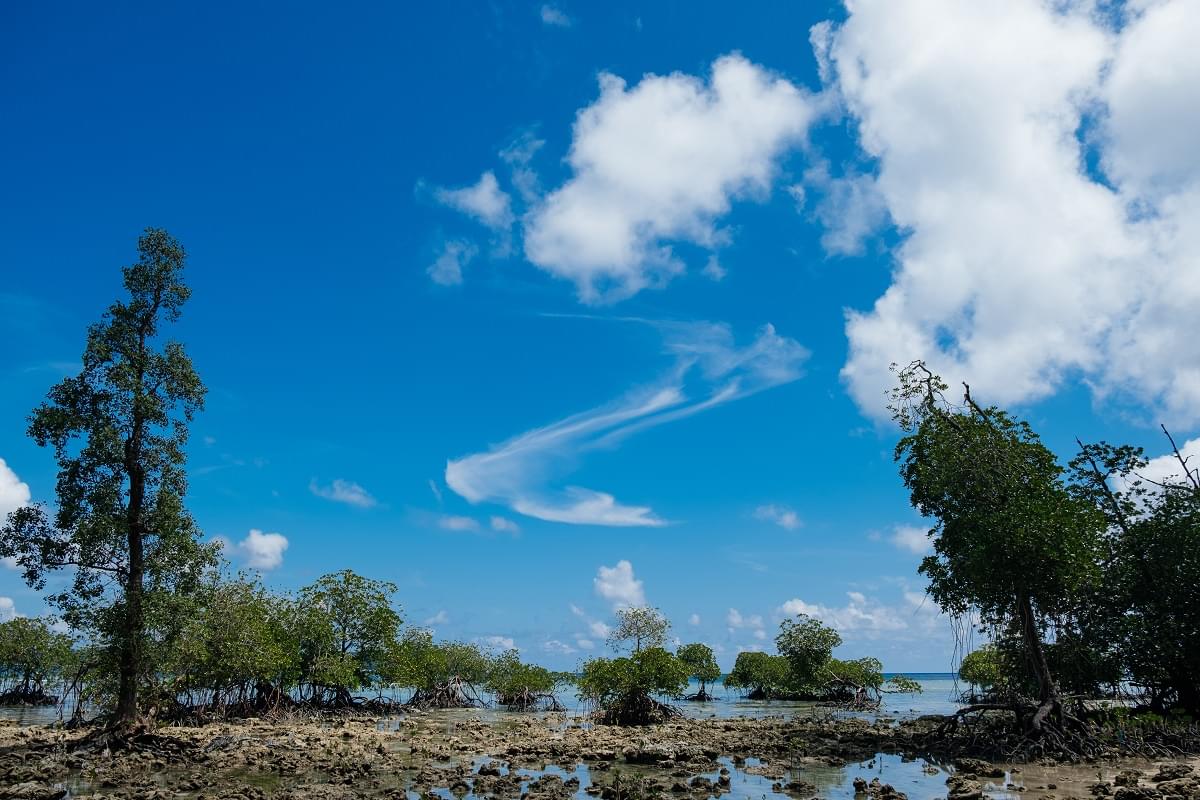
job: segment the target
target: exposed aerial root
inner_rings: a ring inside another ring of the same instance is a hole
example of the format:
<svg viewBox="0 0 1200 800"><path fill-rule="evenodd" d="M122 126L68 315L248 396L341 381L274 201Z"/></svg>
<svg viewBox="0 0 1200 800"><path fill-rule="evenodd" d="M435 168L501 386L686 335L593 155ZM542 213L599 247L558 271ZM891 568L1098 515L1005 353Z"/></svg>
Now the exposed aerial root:
<svg viewBox="0 0 1200 800"><path fill-rule="evenodd" d="M429 689L419 689L404 706L412 708L424 709L447 708L474 708L486 706L486 702L480 698L475 688L469 683L459 678L454 678L448 682Z"/></svg>
<svg viewBox="0 0 1200 800"><path fill-rule="evenodd" d="M497 705L502 706L510 710L523 711L566 711L565 707L561 704L553 692L536 692L525 689L511 695L498 695L496 699Z"/></svg>
<svg viewBox="0 0 1200 800"><path fill-rule="evenodd" d="M682 717L682 712L677 707L660 702L642 692L632 692L621 697L607 707L597 710L593 715L597 722L604 724L627 726L639 726L659 723Z"/></svg>

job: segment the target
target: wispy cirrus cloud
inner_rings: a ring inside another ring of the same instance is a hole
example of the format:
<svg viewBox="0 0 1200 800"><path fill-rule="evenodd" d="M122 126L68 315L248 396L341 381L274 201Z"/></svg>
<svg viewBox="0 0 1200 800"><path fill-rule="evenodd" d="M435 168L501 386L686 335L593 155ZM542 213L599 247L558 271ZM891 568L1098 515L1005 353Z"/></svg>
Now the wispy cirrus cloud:
<svg viewBox="0 0 1200 800"><path fill-rule="evenodd" d="M503 230L509 228L514 222L510 196L500 188L495 175L492 171L486 171L481 176L478 182L470 186L455 189L439 188L434 192L437 201L472 217L492 230Z"/></svg>
<svg viewBox="0 0 1200 800"><path fill-rule="evenodd" d="M377 505L377 500L360 485L354 482L336 478L330 485L321 485L315 478L310 481L309 488L311 493L321 498L354 506L360 508L370 508Z"/></svg>
<svg viewBox="0 0 1200 800"><path fill-rule="evenodd" d="M754 512L755 519L772 523L787 530L794 530L800 527L802 523L797 513L791 507L772 504L758 506Z"/></svg>
<svg viewBox="0 0 1200 800"><path fill-rule="evenodd" d="M610 493L559 482L575 469L590 451L612 448L638 432L696 414L801 378L809 351L794 340L779 335L772 325L764 325L751 343L739 347L728 324L707 322L670 322L623 318L617 322L647 324L659 330L672 364L658 380L629 391L616 400L516 436L488 450L448 461L445 473L446 485L472 503L489 502L504 504L517 513L547 521L620 527L655 527L668 524L648 506L621 503Z"/></svg>
<svg viewBox="0 0 1200 800"><path fill-rule="evenodd" d="M566 13L556 6L551 4L542 4L540 11L540 18L545 25L553 27L561 27L565 28L570 27L574 23Z"/></svg>

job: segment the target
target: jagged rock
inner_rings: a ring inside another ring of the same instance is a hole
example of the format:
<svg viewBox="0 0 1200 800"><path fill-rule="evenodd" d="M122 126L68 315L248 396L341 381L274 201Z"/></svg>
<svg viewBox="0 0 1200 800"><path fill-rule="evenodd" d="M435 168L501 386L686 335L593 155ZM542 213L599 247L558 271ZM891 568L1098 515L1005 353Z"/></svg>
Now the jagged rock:
<svg viewBox="0 0 1200 800"><path fill-rule="evenodd" d="M1157 786L1164 798L1176 798L1180 800L1200 800L1200 776L1185 776L1185 777L1160 782Z"/></svg>
<svg viewBox="0 0 1200 800"><path fill-rule="evenodd" d="M980 759L966 758L955 760L954 765L956 769L963 773L980 777L995 778L1004 778L1005 772L1003 769Z"/></svg>
<svg viewBox="0 0 1200 800"><path fill-rule="evenodd" d="M1114 800L1160 800L1162 795L1159 789L1154 787L1128 786L1118 786L1113 795Z"/></svg>
<svg viewBox="0 0 1200 800"><path fill-rule="evenodd" d="M67 790L64 786L28 781L0 789L0 797L4 800L59 800L67 795Z"/></svg>
<svg viewBox="0 0 1200 800"><path fill-rule="evenodd" d="M1121 787L1137 786L1140 778L1145 774L1139 770L1133 769L1126 769L1118 773L1113 780L1114 785Z"/></svg>
<svg viewBox="0 0 1200 800"><path fill-rule="evenodd" d="M979 800L984 797L982 785L979 781L972 779L961 773L957 773L947 778L946 782L948 790L948 800Z"/></svg>
<svg viewBox="0 0 1200 800"><path fill-rule="evenodd" d="M1190 775L1194 772L1194 767L1189 764L1178 763L1174 764L1167 764L1161 766L1156 774L1149 779L1153 782L1159 782L1175 780Z"/></svg>
<svg viewBox="0 0 1200 800"><path fill-rule="evenodd" d="M799 780L793 780L783 785L781 790L785 793L794 797L800 797L811 798L816 796L818 790L816 786L810 783Z"/></svg>

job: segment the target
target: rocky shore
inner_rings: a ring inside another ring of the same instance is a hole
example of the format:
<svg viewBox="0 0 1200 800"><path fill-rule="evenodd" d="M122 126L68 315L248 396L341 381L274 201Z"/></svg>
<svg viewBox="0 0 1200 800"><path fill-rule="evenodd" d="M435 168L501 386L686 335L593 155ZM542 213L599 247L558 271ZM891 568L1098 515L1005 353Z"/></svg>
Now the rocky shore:
<svg viewBox="0 0 1200 800"><path fill-rule="evenodd" d="M669 797L688 798L777 796L799 798L854 796L867 800L901 800L940 796L960 800L1027 793L1039 799L1083 797L1117 800L1200 800L1200 772L1195 761L1130 762L1078 765L1001 765L970 758L947 762L918 757L912 748L923 730L919 722L899 725L859 720L687 719L640 729L585 725L561 715L513 715L500 719L434 712L391 719L364 717L277 721L251 720L197 727L163 727L142 750L110 752L76 747L88 733L52 727L0 725L0 800L57 800L64 797L119 798L300 799L467 797L540 799Z"/></svg>

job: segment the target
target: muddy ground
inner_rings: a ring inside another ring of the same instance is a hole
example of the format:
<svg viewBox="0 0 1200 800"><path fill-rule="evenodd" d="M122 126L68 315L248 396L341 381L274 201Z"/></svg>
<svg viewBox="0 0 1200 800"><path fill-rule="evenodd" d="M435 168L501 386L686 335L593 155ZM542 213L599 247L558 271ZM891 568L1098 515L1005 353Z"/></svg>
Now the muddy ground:
<svg viewBox="0 0 1200 800"><path fill-rule="evenodd" d="M250 720L197 727L163 727L142 752L75 749L88 732L41 726L0 725L0 800L57 800L61 798L317 798L544 798L641 798L858 797L864 800L919 800L936 797L965 800L983 797L1038 799L1200 800L1200 761L1004 765L969 759L946 763L911 752L921 725L856 720L689 719L643 728L592 726L562 715L510 715L502 720L430 711L392 720L367 717L268 721Z"/></svg>

